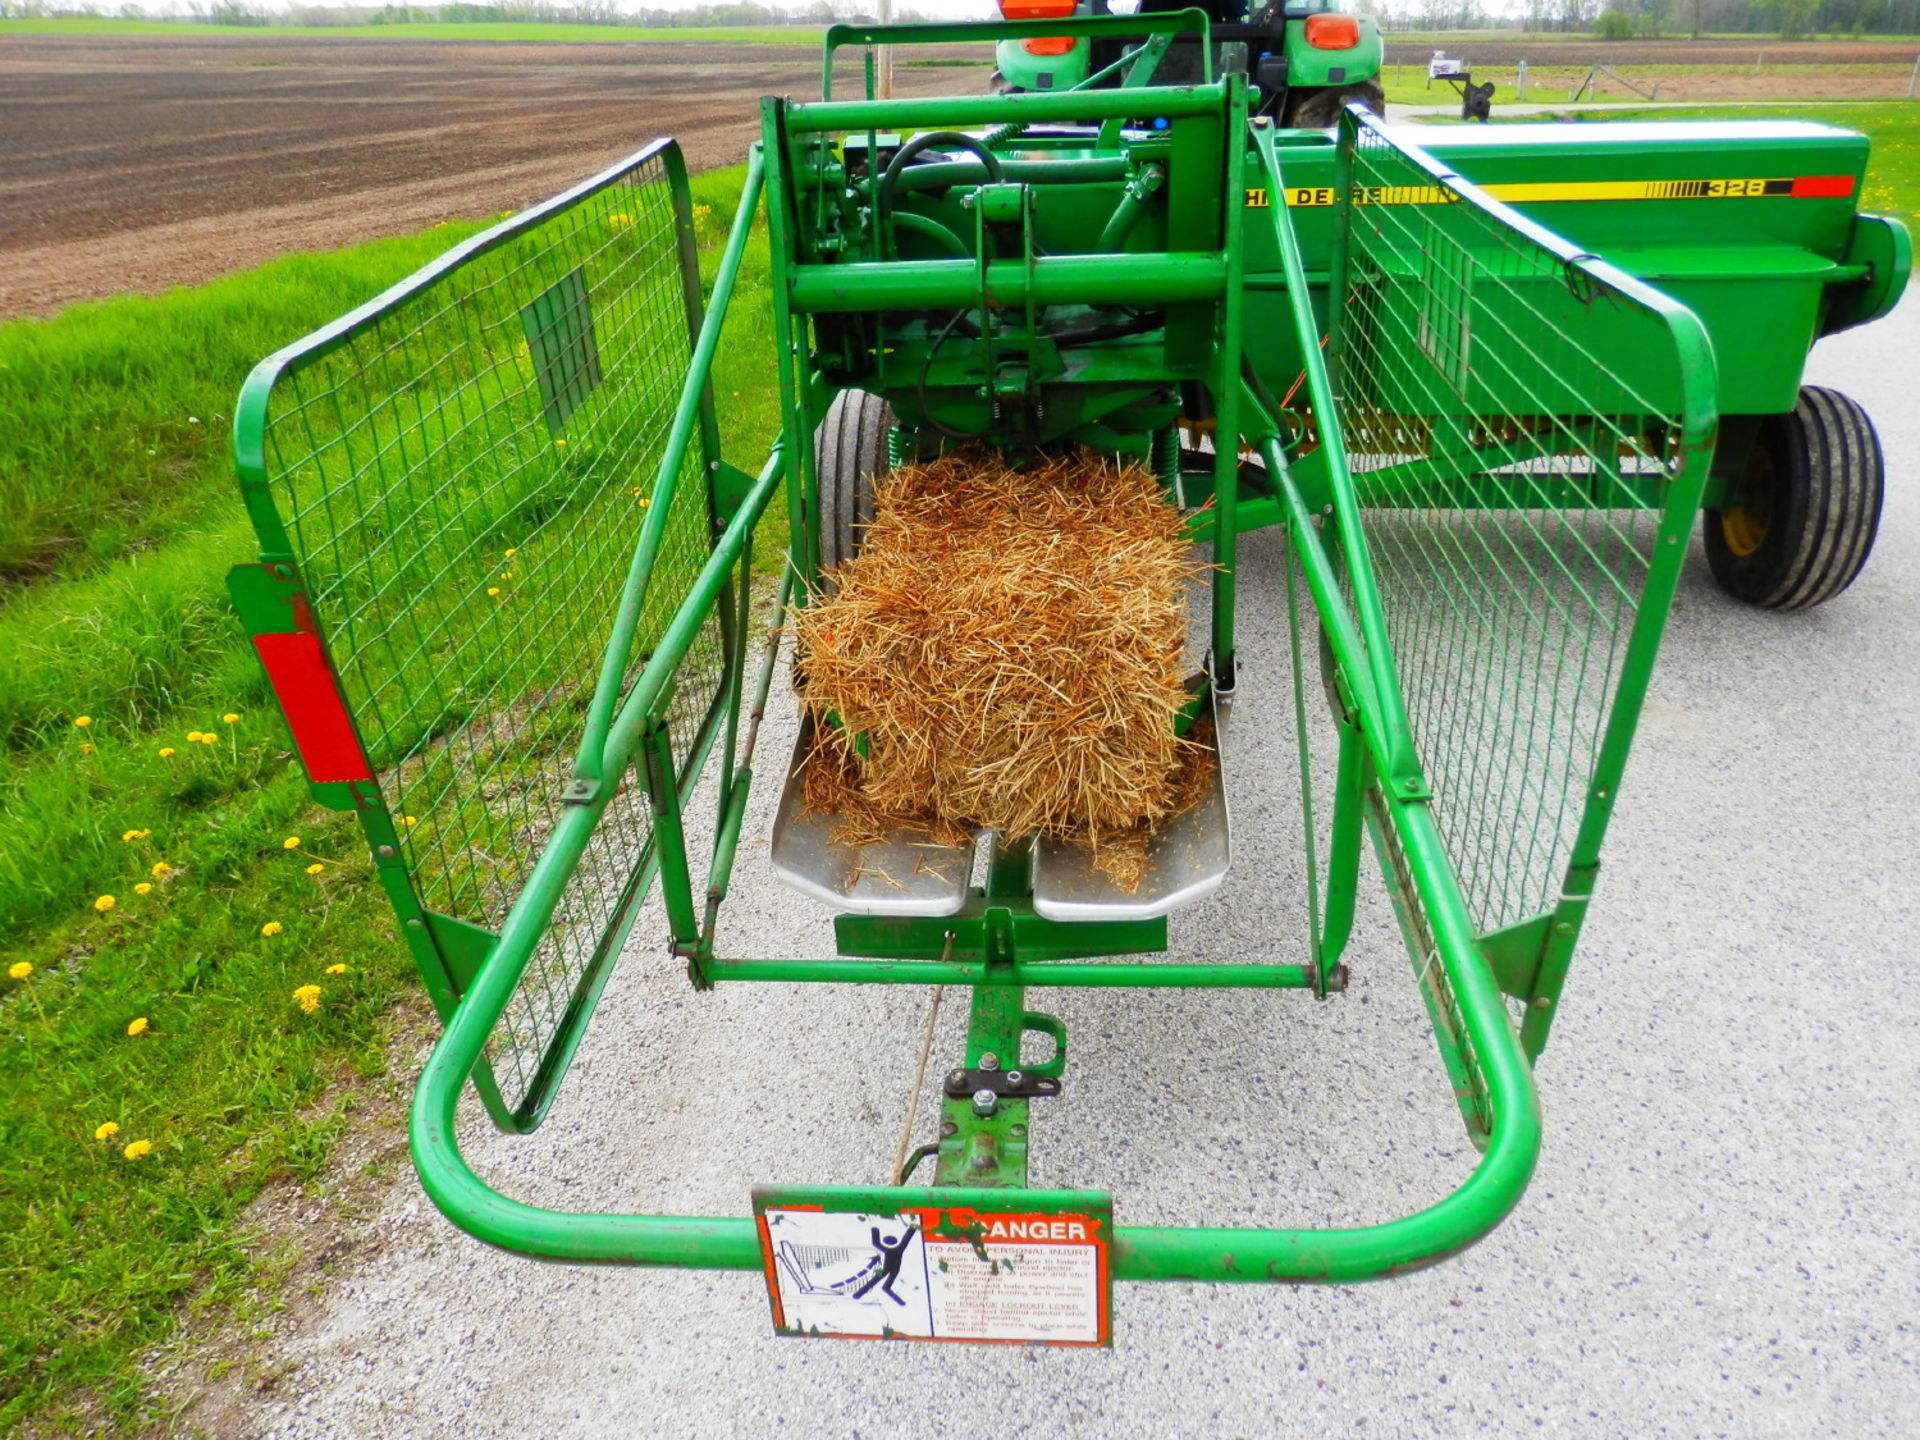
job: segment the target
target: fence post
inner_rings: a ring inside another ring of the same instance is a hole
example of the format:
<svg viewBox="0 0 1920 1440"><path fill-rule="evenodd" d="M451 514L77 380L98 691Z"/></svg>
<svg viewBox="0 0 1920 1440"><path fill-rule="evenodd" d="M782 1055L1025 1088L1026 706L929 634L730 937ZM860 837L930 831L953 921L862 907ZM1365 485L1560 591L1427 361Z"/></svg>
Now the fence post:
<svg viewBox="0 0 1920 1440"><path fill-rule="evenodd" d="M1523 59L1517 63L1516 80L1516 100L1525 101L1526 94L1527 62ZM1916 74L1920 76L1920 64L1916 64Z"/></svg>
<svg viewBox="0 0 1920 1440"><path fill-rule="evenodd" d="M1913 100L1916 96L1916 90L1920 88L1920 56L1916 56L1915 64L1910 77L1906 98Z"/></svg>

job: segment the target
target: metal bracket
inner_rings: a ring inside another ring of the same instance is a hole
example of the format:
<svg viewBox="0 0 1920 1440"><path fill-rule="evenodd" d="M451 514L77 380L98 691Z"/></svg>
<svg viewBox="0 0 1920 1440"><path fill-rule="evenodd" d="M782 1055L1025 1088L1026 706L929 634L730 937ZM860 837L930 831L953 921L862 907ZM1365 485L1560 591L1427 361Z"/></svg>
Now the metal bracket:
<svg viewBox="0 0 1920 1440"><path fill-rule="evenodd" d="M582 805L593 803L598 794L600 782L592 779L575 778L566 783L560 794L561 804Z"/></svg>
<svg viewBox="0 0 1920 1440"><path fill-rule="evenodd" d="M944 1092L949 1098L966 1098L985 1090L1000 1098L1047 1098L1059 1095L1061 1082L1057 1078L1020 1069L975 1069L961 1068L950 1071L945 1077Z"/></svg>

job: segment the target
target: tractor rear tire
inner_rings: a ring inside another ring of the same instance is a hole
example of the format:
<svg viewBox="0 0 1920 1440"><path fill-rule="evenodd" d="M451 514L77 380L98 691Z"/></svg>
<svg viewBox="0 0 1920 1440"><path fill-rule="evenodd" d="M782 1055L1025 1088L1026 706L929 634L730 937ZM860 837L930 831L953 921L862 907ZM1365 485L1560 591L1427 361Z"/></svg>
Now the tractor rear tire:
<svg viewBox="0 0 1920 1440"><path fill-rule="evenodd" d="M1884 462L1880 441L1865 411L1851 399L1830 389L1803 386L1792 413L1764 418L1740 479L1734 483L1723 507L1704 511L1704 546L1713 577L1730 596L1760 608L1789 611L1811 608L1840 594L1860 574L1874 544L1884 500Z"/></svg>
<svg viewBox="0 0 1920 1440"><path fill-rule="evenodd" d="M1382 84L1375 79L1356 84L1289 93L1281 121L1282 128L1309 129L1327 129L1336 125L1345 106L1350 101L1357 101L1374 114L1384 117L1387 111Z"/></svg>
<svg viewBox="0 0 1920 1440"><path fill-rule="evenodd" d="M820 506L820 562L823 586L832 589L831 571L858 552L862 529L872 521L875 478L889 469L889 435L895 420L887 401L867 391L843 390L833 400L815 432L816 477Z"/></svg>

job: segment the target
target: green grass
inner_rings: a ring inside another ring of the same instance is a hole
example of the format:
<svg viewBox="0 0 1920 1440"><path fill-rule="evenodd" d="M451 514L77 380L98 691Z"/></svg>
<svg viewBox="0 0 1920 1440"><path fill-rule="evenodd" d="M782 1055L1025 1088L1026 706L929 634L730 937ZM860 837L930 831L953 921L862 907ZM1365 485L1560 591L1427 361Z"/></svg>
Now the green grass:
<svg viewBox="0 0 1920 1440"><path fill-rule="evenodd" d="M1868 79L1903 85L1912 72L1912 61L1883 64L1785 64L1769 67L1764 74L1803 93L1769 102L1777 105L1843 103L1858 95L1857 84ZM1515 65L1475 66L1472 77L1478 82L1492 81L1496 86L1493 111L1497 117L1503 106L1519 104L1556 104L1566 102L1589 73L1589 65L1528 65L1526 100L1518 99ZM1458 96L1451 86L1438 79L1429 87L1424 64L1384 65L1381 76L1388 100L1397 104L1458 106ZM1671 88L1674 81L1707 76L1752 74L1751 66L1728 64L1674 65L1642 65L1623 63L1609 67L1644 89ZM1598 97L1590 93L1585 98L1611 104L1632 102L1639 98L1616 82L1600 76L1603 88Z"/></svg>
<svg viewBox="0 0 1920 1440"><path fill-rule="evenodd" d="M233 36L262 39L284 36L304 36L521 42L585 42L646 43L660 42L761 43L819 47L825 32L821 26L662 27L518 22L427 22L325 26L262 26L70 17L50 19L0 20L0 35Z"/></svg>
<svg viewBox="0 0 1920 1440"><path fill-rule="evenodd" d="M59 1429L102 1413L132 1424L152 1402L135 1355L166 1335L189 1295L220 1305L256 1273L232 1222L268 1181L312 1175L343 1125L332 1099L379 1070L395 1002L419 989L352 820L314 808L222 587L227 567L252 555L225 451L231 399L254 360L388 285L474 225L322 256L293 257L198 289L80 307L54 319L0 326L0 355L22 369L0 402L12 422L0 439L0 514L40 561L17 573L0 609L0 1097L0 1274L0 1433L30 1417ZM756 469L776 423L762 380L772 346L764 243L751 252L716 383L730 459ZM740 190L738 171L696 177L697 216L709 268ZM107 495L107 505L61 506L47 470L74 493ZM292 993L309 982L323 987L319 1009L304 1014ZM149 1140L152 1153L129 1161L121 1147ZM120 1127L109 1143L92 1137L108 1121Z"/></svg>

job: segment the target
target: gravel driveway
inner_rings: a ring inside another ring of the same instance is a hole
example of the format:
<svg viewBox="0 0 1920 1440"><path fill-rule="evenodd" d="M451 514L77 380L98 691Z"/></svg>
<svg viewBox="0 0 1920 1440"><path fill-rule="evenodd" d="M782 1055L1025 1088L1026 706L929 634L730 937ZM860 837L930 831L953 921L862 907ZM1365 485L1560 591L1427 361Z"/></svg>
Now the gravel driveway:
<svg viewBox="0 0 1920 1440"><path fill-rule="evenodd" d="M246 1428L276 1437L911 1436L1454 1435L1533 1428L1588 1437L1898 1435L1920 1433L1920 990L1916 710L1920 710L1920 301L1888 321L1819 346L1810 375L1862 399L1883 428L1892 490L1876 557L1853 591L1812 615L1779 618L1737 607L1713 588L1695 543L1609 846L1608 863L1540 1077L1547 1140L1535 1184L1506 1226L1463 1258L1397 1281L1337 1290L1122 1285L1111 1353L776 1341L757 1275L553 1268L494 1253L454 1232L405 1175L382 1202L379 1256L343 1273L282 1343L294 1368ZM1387 1218L1431 1202L1472 1164L1403 956L1370 871L1348 994L1323 1005L1289 993L1049 994L1075 1045L1066 1094L1036 1119L1035 1183L1110 1187L1123 1222L1346 1223ZM509 1194L568 1207L744 1215L752 1183L879 1181L893 1151L927 998L920 990L740 986L696 996L662 953L658 919L643 919L549 1124L528 1140L466 1132L476 1166ZM1174 921L1174 957L1297 955L1301 920L1280 556L1271 531L1245 543L1242 701L1229 765L1239 850L1227 889ZM752 815L723 938L735 953L830 954L827 917L771 880L763 862L771 788ZM960 1005L949 1004L939 1056L955 1052ZM792 731L783 706L766 753L783 755Z"/></svg>

